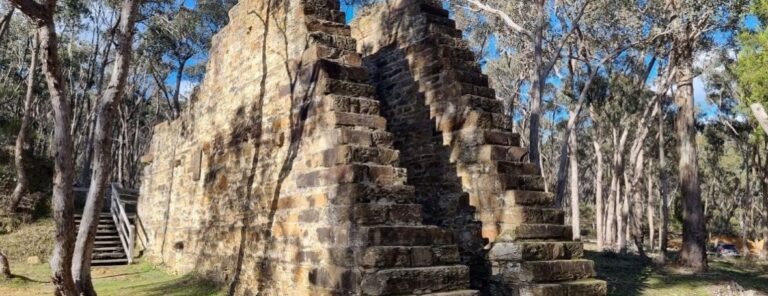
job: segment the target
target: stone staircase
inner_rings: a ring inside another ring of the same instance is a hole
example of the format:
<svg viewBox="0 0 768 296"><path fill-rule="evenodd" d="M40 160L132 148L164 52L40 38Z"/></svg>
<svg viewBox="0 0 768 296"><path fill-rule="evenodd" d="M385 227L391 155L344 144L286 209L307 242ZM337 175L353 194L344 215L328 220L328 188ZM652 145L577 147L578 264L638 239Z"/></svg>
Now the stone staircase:
<svg viewBox="0 0 768 296"><path fill-rule="evenodd" d="M121 242L117 228L111 215L109 212L102 212L99 216L99 221L96 234L92 256L92 265L117 265L128 264L129 262L126 252ZM79 229L82 214L75 214L75 232ZM135 219L135 215L130 215L131 222Z"/></svg>
<svg viewBox="0 0 768 296"><path fill-rule="evenodd" d="M379 102L373 99L374 89L368 82L367 70L361 66L362 60L356 52L356 41L351 37L337 0L305 0L305 11L309 33L309 48L304 56L304 62L313 61L313 71L317 71L315 96L321 97L306 120L305 129L322 134L321 139L334 139L327 143L317 142L319 155L301 163L309 168L322 168L299 176L297 181L300 187L337 186L337 195L349 198L345 203L356 229L348 232L345 228L332 226L319 229L321 243L339 245L340 253L351 254L352 259L346 256L338 264L350 264L354 262L363 269L358 282L347 284L348 290L361 295L428 295L461 296L477 295L477 291L469 290L469 271L467 266L461 264L452 233L438 227L422 225L422 206L416 203L413 187L405 185L405 170L398 167L398 151L392 148L392 134L386 131L386 120L379 115Z"/></svg>
<svg viewBox="0 0 768 296"><path fill-rule="evenodd" d="M464 189L469 195L469 203L476 209L475 218L482 222L483 237L490 239L492 247L488 255L492 268L491 281L497 284L487 292L496 295L603 295L607 293L606 282L594 279L594 262L583 259L583 243L572 241L571 227L564 224L564 210L554 208L554 194L544 192L544 179L536 173L535 167L527 161L527 149L520 146L520 136L513 132L513 124L501 101L497 100L487 76L482 73L473 53L440 1L426 0L395 0L379 15L374 12L356 28L356 37L384 35L380 40L368 39L358 48L367 54L383 82L378 84L378 88L396 92L385 99L396 99L398 90L415 86L429 109L429 116L442 136L443 144L450 147L450 161L455 163ZM398 58L407 60L407 66L404 70L396 63Z"/></svg>

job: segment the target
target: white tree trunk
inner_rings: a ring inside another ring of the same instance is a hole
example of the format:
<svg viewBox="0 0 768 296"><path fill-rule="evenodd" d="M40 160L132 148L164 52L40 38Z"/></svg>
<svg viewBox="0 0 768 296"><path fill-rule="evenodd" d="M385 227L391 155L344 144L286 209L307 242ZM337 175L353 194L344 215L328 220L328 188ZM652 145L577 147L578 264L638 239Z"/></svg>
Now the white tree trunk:
<svg viewBox="0 0 768 296"><path fill-rule="evenodd" d="M116 60L110 81L103 96L99 101L97 108L97 119L94 131L93 168L92 178L75 247L72 270L75 281L81 296L96 296L91 279L90 269L91 265L91 259L99 217L112 169L112 134L115 111L121 104L131 59L133 34L137 8L140 0L123 0L119 25L118 48Z"/></svg>

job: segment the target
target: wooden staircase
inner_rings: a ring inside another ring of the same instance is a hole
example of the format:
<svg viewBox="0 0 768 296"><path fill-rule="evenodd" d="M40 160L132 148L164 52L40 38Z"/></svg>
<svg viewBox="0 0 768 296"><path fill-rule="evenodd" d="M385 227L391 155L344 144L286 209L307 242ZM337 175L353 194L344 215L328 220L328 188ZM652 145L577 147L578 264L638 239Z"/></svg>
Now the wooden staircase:
<svg viewBox="0 0 768 296"><path fill-rule="evenodd" d="M92 256L92 265L119 265L132 263L132 254L135 237L135 219L136 221L135 207L138 194L134 191L121 188L118 184L112 184L111 189L105 197L105 208L108 204L109 209L103 209L99 216L96 234ZM75 214L75 233L79 230L82 214Z"/></svg>
<svg viewBox="0 0 768 296"><path fill-rule="evenodd" d="M122 245L116 225L110 213L108 212L101 212L99 218L96 235L94 249L92 255L92 265L117 265L129 263L126 250ZM79 229L82 216L81 214L76 214L75 217L76 230ZM132 221L134 217L130 217Z"/></svg>

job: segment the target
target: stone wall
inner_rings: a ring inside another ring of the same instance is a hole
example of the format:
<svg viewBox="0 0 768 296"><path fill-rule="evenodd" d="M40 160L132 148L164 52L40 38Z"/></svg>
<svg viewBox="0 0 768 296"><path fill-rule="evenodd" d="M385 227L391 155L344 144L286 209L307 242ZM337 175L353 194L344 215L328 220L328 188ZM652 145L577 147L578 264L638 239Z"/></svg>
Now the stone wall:
<svg viewBox="0 0 768 296"><path fill-rule="evenodd" d="M156 126L142 181L138 210L139 232L146 257L178 273L196 273L221 283L236 295L408 295L471 296L479 293L505 295L604 295L606 283L587 279L594 274L591 261L581 260L582 244L570 241L570 227L563 225L563 210L552 208L552 194L542 192L542 180L527 161L510 121L452 20L437 0L395 0L371 9L355 23L355 40L337 0L241 0L230 12L230 24L214 37L206 77L180 118Z"/></svg>
<svg viewBox="0 0 768 296"><path fill-rule="evenodd" d="M511 119L489 85L488 77L482 73L476 58L440 0L391 0L371 7L352 23L352 34L358 41L358 51L362 53L382 107L382 114L388 121L388 127L395 135L395 145L408 172L407 184L415 187L418 201L424 206L427 222L452 230L462 253L462 262L470 266L472 287L494 295L605 295L605 282L588 279L594 275L593 262L582 259L582 243L571 241L570 226L564 225L563 210L554 207L553 194L544 192L544 180L527 160L527 150L520 146L519 134L513 133Z"/></svg>
<svg viewBox="0 0 768 296"><path fill-rule="evenodd" d="M149 259L179 273L195 272L222 283L238 295L362 295L425 294L450 291L453 296L476 295L469 289L468 267L458 264L460 258L452 233L433 225L422 225L421 205L415 202L414 187L406 185L406 169L398 167L400 153L392 147L393 135L388 131L364 69L336 0L242 0L230 12L230 24L215 36L205 79L181 118L156 126L143 177L138 210L141 240L146 242L144 253Z"/></svg>

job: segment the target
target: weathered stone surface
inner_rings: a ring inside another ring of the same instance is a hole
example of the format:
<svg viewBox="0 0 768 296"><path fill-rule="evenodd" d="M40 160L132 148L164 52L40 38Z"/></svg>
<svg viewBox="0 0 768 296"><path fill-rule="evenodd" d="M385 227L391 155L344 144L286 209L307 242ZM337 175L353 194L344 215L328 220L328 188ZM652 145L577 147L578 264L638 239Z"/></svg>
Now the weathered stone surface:
<svg viewBox="0 0 768 296"><path fill-rule="evenodd" d="M547 224L521 224L510 227L511 229L506 230L500 235L499 240L504 241L513 241L525 239L541 239L564 240L570 240L572 236L572 230L571 226Z"/></svg>
<svg viewBox="0 0 768 296"><path fill-rule="evenodd" d="M591 260L577 259L571 260L531 261L518 262L512 261L496 261L493 268L496 276L511 284L520 285L531 283L556 282L569 281L588 278L594 276L594 264Z"/></svg>
<svg viewBox="0 0 768 296"><path fill-rule="evenodd" d="M362 282L362 289L363 295L386 295L409 294L421 294L456 289L469 285L469 271L467 267L462 265L456 265L448 267L424 267L382 270L375 273L366 275Z"/></svg>
<svg viewBox="0 0 768 296"><path fill-rule="evenodd" d="M592 275L590 262L569 260L582 257L581 243L570 241L570 227L562 225L564 213L553 208L552 194L543 193L543 180L527 160L527 149L520 147L520 135L513 132L509 111L496 97L460 30L438 0L393 0L368 10L349 27L337 0L288 0L273 6L262 0L241 0L230 12L231 22L214 38L206 76L182 115L176 120L156 126L150 151L142 159L146 162L138 210L143 226L138 232L148 258L180 273L195 272L220 283L236 282L235 294L294 295L362 295L413 294L465 296L491 292L491 282L521 293L605 294L604 282L567 281ZM493 243L490 256L486 252L489 243ZM554 284L533 281L566 281Z"/></svg>
<svg viewBox="0 0 768 296"><path fill-rule="evenodd" d="M572 281L556 283L534 284L523 285L519 288L518 292L520 296L559 296L582 295L607 295L607 285L605 281L590 279L584 279L582 280Z"/></svg>
<svg viewBox="0 0 768 296"><path fill-rule="evenodd" d="M583 257L583 248L581 243L577 242L553 242L531 241L521 241L517 242L498 242L494 244L489 253L489 258L494 261L515 261L517 262L524 261L557 260L570 259L577 259Z"/></svg>

